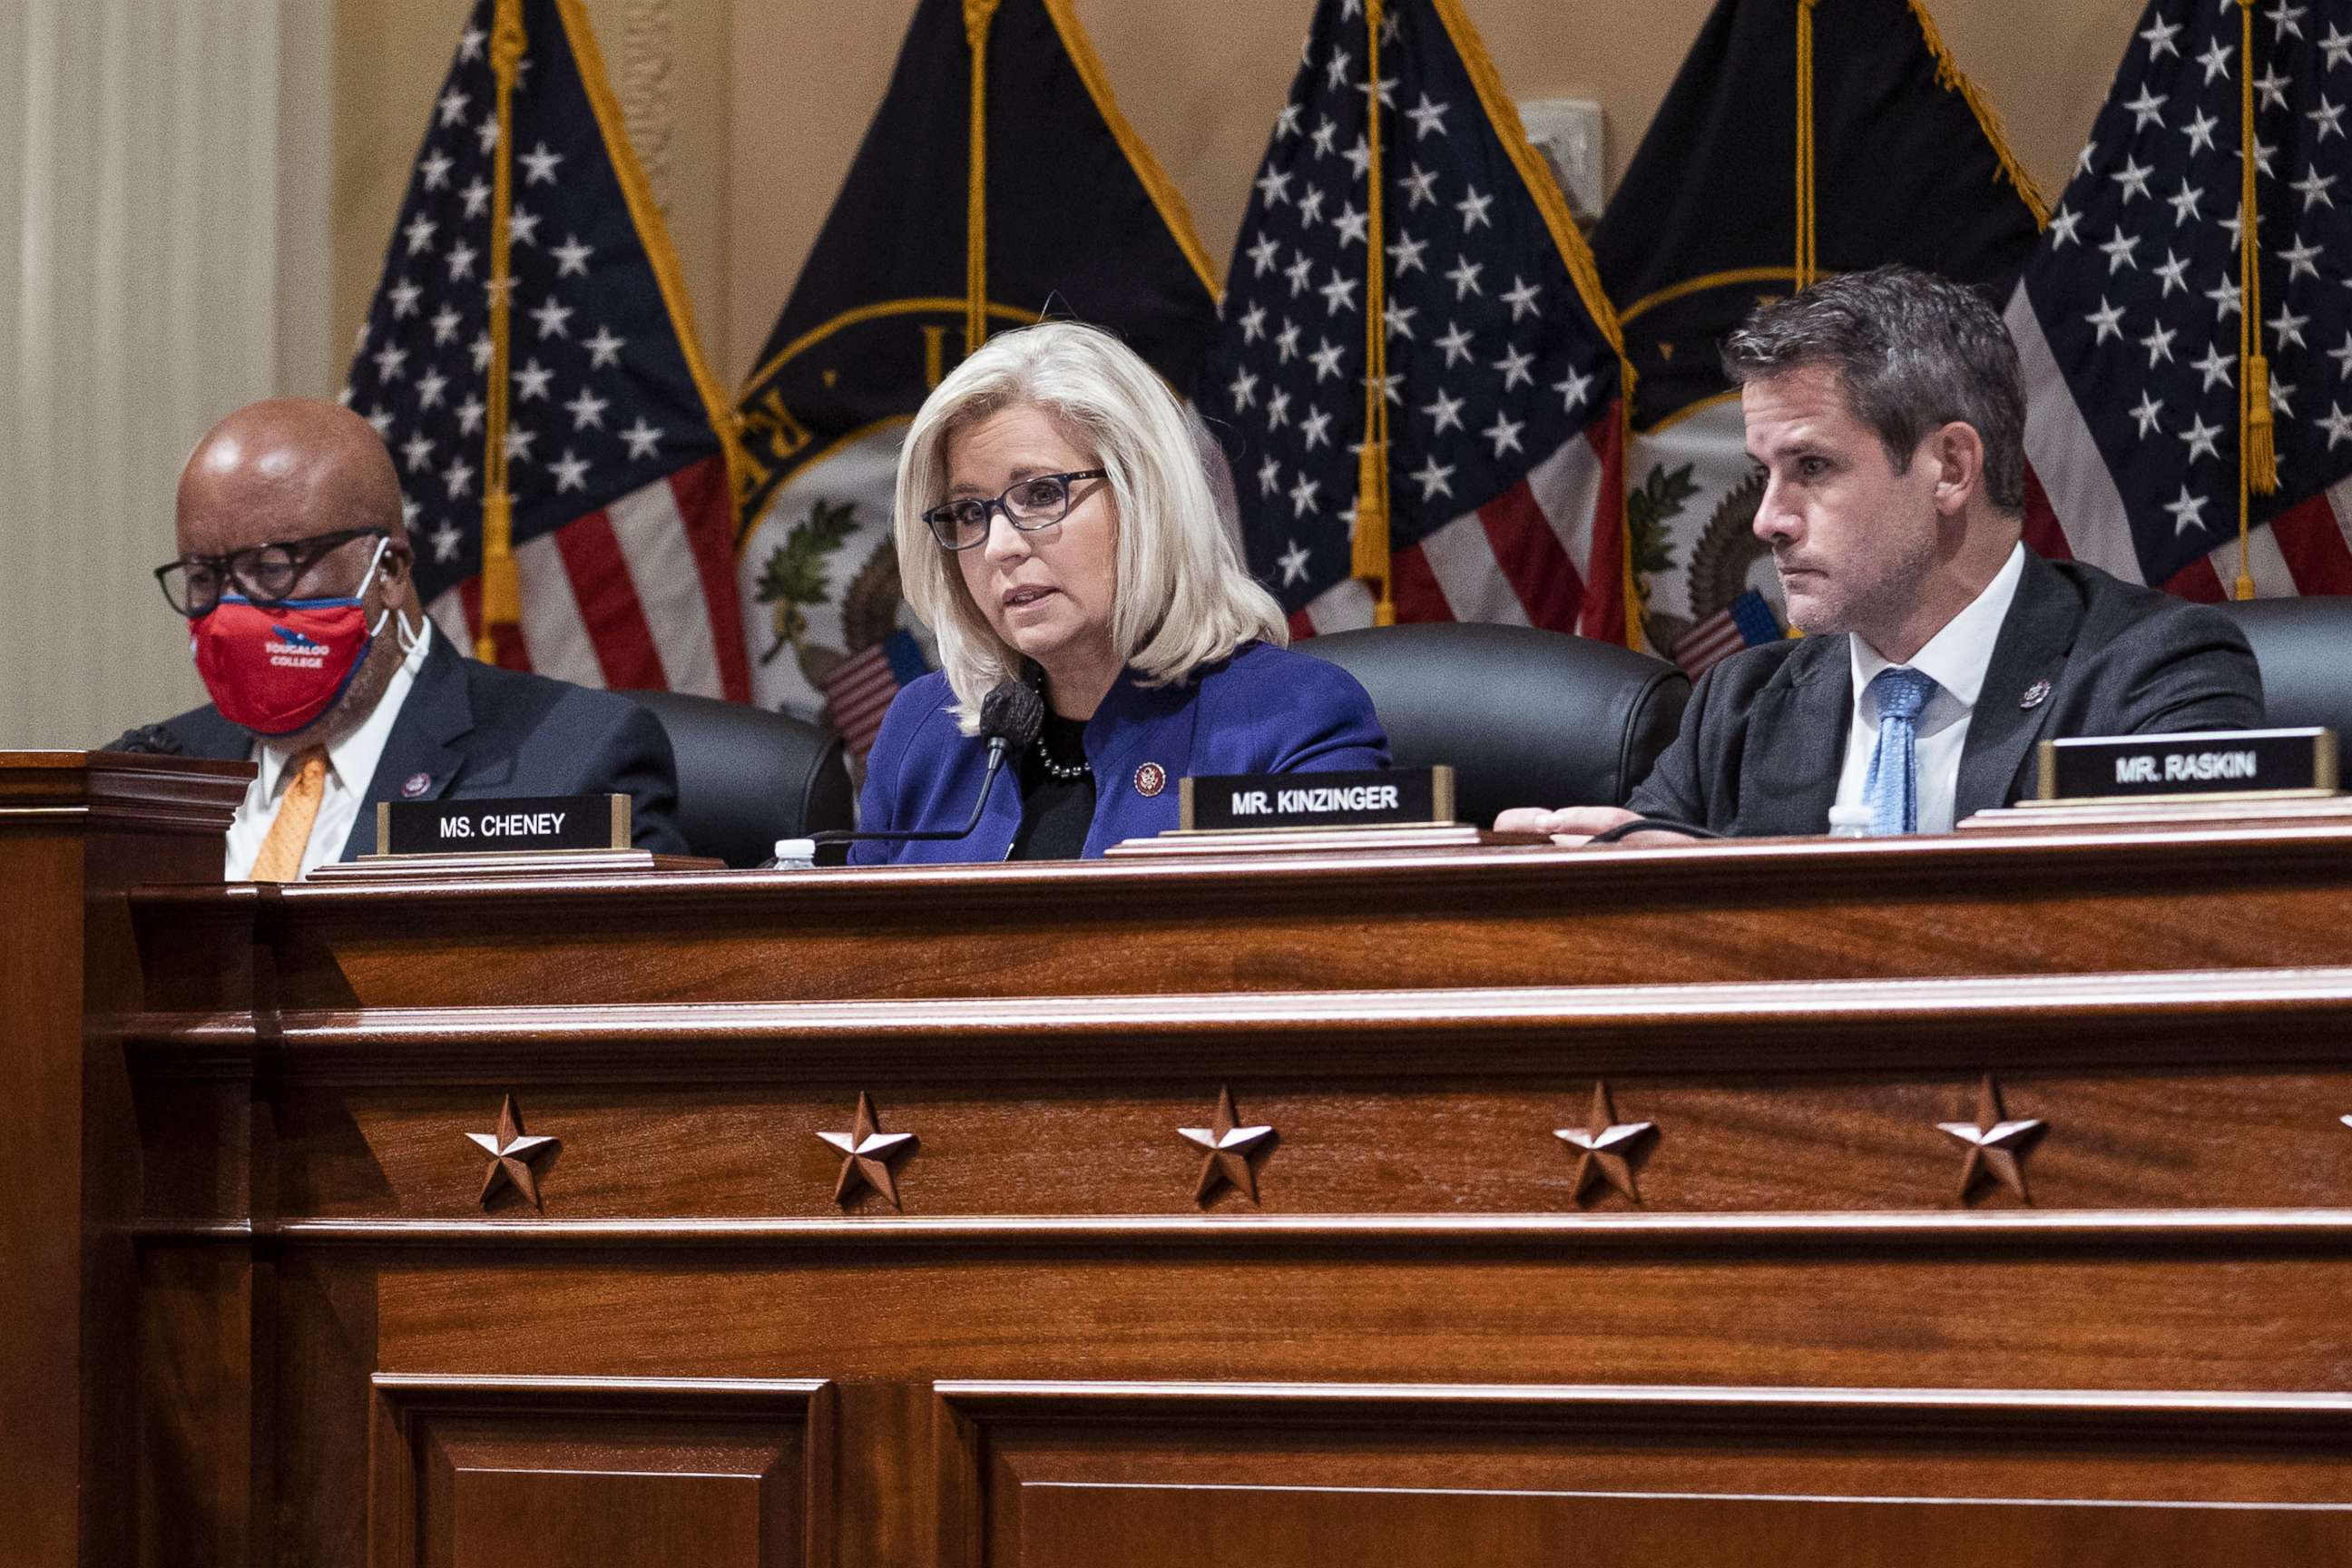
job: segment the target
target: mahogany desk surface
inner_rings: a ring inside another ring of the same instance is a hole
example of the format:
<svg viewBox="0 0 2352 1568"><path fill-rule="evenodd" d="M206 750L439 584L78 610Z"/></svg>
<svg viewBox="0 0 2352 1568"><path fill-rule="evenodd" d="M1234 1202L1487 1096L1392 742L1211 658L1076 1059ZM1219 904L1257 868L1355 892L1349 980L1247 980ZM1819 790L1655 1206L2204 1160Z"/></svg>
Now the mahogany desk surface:
<svg viewBox="0 0 2352 1568"><path fill-rule="evenodd" d="M92 1034L123 1059L136 1110L135 1504L142 1561L419 1563L2352 1563L2352 827L2322 825L1598 852L1528 849L1299 860L299 887L144 886L123 901L137 978L93 1008Z"/></svg>

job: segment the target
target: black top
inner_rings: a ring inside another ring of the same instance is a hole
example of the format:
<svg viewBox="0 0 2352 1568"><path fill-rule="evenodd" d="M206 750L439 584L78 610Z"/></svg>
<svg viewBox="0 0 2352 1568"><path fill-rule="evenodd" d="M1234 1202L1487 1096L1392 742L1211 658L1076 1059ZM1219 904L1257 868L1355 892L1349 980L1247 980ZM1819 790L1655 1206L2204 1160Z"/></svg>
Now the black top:
<svg viewBox="0 0 2352 1568"><path fill-rule="evenodd" d="M1086 722L1046 711L1038 742L1024 752L1019 763L1024 816L1008 858L1013 861L1081 858L1095 811L1097 792L1091 773L1069 783L1052 777L1042 762L1045 754L1065 766L1084 760Z"/></svg>

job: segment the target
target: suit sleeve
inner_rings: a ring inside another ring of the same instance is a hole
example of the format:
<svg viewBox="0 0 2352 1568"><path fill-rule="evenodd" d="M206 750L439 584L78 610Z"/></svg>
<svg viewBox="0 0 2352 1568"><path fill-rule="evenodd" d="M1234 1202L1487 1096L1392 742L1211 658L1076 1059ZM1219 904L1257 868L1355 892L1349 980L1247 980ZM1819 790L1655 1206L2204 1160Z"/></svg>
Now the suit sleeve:
<svg viewBox="0 0 2352 1568"><path fill-rule="evenodd" d="M2147 733L2261 728L2264 721L2264 700L2259 666L2242 632L2223 616L2200 607L2184 607L2180 614L2153 618L2114 647L2121 710L2117 732Z"/></svg>
<svg viewBox="0 0 2352 1568"><path fill-rule="evenodd" d="M630 796L632 837L635 847L660 854L684 855L690 853L678 821L677 773L673 749L666 730L650 710L630 703L626 714L600 736L583 770L588 793L623 793Z"/></svg>
<svg viewBox="0 0 2352 1568"><path fill-rule="evenodd" d="M1706 713L1719 689L1718 675L1730 661L1720 661L1702 676L1684 710L1675 738L1658 757L1650 773L1632 790L1625 805L1639 816L1710 826L1703 743ZM1548 804L1569 805L1609 804L1591 802L1562 802Z"/></svg>
<svg viewBox="0 0 2352 1568"><path fill-rule="evenodd" d="M1257 721L1273 727L1274 760L1266 771L1276 773L1377 770L1391 765L1387 738L1368 693L1351 674L1324 661L1301 658L1295 685Z"/></svg>
<svg viewBox="0 0 2352 1568"><path fill-rule="evenodd" d="M901 690L892 699L869 754L859 802L856 826L860 831L896 831L903 827L899 784L909 743L926 709L920 700L910 700L910 689ZM858 841L848 847L848 865L877 865L890 862L893 846Z"/></svg>

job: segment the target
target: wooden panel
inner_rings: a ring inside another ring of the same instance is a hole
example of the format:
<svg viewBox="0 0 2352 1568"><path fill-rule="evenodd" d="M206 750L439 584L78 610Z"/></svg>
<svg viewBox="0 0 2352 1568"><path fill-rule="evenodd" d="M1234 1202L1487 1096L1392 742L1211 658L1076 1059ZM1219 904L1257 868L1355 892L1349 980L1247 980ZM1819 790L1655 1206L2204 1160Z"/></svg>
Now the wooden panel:
<svg viewBox="0 0 2352 1568"><path fill-rule="evenodd" d="M132 1382L133 1268L127 1227L138 1210L140 1152L129 1077L110 1021L144 1003L124 889L132 882L219 877L221 839L251 769L182 759L0 752L0 1078L8 1094L0 1152L0 1507L11 1567L52 1568L133 1559L139 1434Z"/></svg>
<svg viewBox="0 0 2352 1568"><path fill-rule="evenodd" d="M1816 1568L2134 1568L2148 1563L2311 1563L2352 1561L2352 1509L2227 1508L2109 1504L1796 1500L1406 1492L1040 1485L1023 1489L1018 1544L990 1563L1028 1568L1144 1568L1245 1562L1262 1568L1453 1568L1572 1561L1585 1568L1655 1568L1662 1563L1790 1562Z"/></svg>
<svg viewBox="0 0 2352 1568"><path fill-rule="evenodd" d="M509 1568L516 1563L588 1568L616 1562L711 1563L716 1568L766 1568L827 1560L830 1540L811 1543L828 1512L830 1432L811 1428L824 1422L822 1384L713 1380L443 1379L409 1375L375 1378L379 1410L369 1522L374 1568Z"/></svg>
<svg viewBox="0 0 2352 1568"><path fill-rule="evenodd" d="M1654 1126L1631 1155L1639 1202L1593 1176L1580 1194L1577 1153L1556 1131L1587 1125L1594 1079L1348 1083L1301 1066L1278 1072L1271 1063L1230 1082L1244 1117L1278 1131L1253 1158L1256 1202L1227 1184L1196 1199L1202 1156L1179 1131L1208 1123L1221 1080L1110 1086L1082 1097L1045 1085L925 1085L875 1096L884 1127L919 1139L893 1166L906 1215L1852 1213L2019 1208L2023 1200L1990 1179L1958 1197L1967 1149L1939 1124L1974 1121L1979 1081L1962 1070L1942 1076L1612 1077L1616 1113ZM2352 1072L2005 1075L2000 1089L2010 1112L2047 1123L2022 1158L2033 1203L2052 1210L2352 1208L2352 1136L2335 1118L2352 1110ZM528 1089L517 1096L527 1130L562 1142L533 1163L547 1221L832 1215L842 1156L817 1134L851 1128L857 1079L801 1089ZM488 1160L465 1135L495 1129L501 1097L494 1090L288 1092L280 1104L281 1213L287 1220L474 1219ZM488 1205L496 1218L533 1217L532 1206L504 1187ZM852 1213L888 1216L892 1206L862 1185L848 1194ZM1427 1044L1433 1058L1454 1048L1441 1034Z"/></svg>
<svg viewBox="0 0 2352 1568"><path fill-rule="evenodd" d="M582 1004L1218 993L2020 974L2328 964L2352 963L2352 931L2333 914L2352 858L2352 829L2341 827L1978 836L1952 839L1731 842L1664 850L1519 850L1162 865L1137 863L655 876L633 879L288 888L278 964L287 1008L481 1006L550 996ZM210 926L254 907L238 889L145 894L139 907L149 921Z"/></svg>
<svg viewBox="0 0 2352 1568"><path fill-rule="evenodd" d="M1285 1568L1380 1562L1405 1568L1569 1560L1625 1565L1685 1562L1948 1565L2342 1561L2352 1552L2352 1464L2341 1446L2352 1425L2352 1400L2317 1394L2274 1399L1679 1387L1578 1388L1276 1385L948 1384L941 1387L942 1563L1046 1568L1070 1564L1248 1561Z"/></svg>
<svg viewBox="0 0 2352 1568"><path fill-rule="evenodd" d="M524 1563L545 1568L602 1568L615 1563L691 1563L716 1568L770 1568L791 1559L789 1504L780 1505L764 1476L748 1473L647 1473L606 1468L636 1460L620 1455L603 1461L572 1448L553 1457L515 1445L498 1445L489 1452L446 1458L451 1469L445 1522L433 1501L426 1503L427 1530L436 1542L427 1560L458 1568L510 1568ZM438 1550L445 1529L448 1551Z"/></svg>

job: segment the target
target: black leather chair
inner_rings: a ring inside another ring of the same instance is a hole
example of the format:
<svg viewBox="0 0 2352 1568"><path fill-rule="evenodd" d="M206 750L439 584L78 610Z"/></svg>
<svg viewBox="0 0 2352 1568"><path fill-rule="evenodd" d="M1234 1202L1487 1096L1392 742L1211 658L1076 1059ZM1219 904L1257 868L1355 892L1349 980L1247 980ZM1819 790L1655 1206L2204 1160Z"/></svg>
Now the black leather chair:
<svg viewBox="0 0 2352 1568"><path fill-rule="evenodd" d="M1295 648L1348 669L1366 688L1389 734L1393 759L1399 767L1450 763L1456 771L1457 815L1482 827L1510 805L1622 805L1675 734L1692 686L1676 666L1612 645L1540 629L1479 624L1436 624L1370 628L1328 634L1298 641Z"/></svg>
<svg viewBox="0 0 2352 1568"><path fill-rule="evenodd" d="M669 736L677 759L681 826L692 854L719 858L733 868L753 867L770 858L776 839L853 826L851 790L839 737L815 724L750 705L676 692L641 691L628 694L657 716Z"/></svg>
<svg viewBox="0 0 2352 1568"><path fill-rule="evenodd" d="M2315 596L2224 603L2217 606L2235 620L2252 646L2261 668L2268 721L2277 728L2327 725L2337 733L2340 759L2339 778L2352 784L2352 599Z"/></svg>

